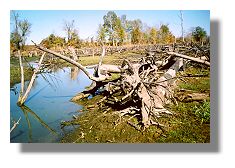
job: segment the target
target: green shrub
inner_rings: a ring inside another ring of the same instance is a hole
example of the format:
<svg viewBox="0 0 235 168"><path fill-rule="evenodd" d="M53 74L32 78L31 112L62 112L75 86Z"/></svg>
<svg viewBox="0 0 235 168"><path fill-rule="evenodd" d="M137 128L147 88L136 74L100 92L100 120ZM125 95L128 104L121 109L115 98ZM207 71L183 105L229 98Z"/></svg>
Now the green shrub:
<svg viewBox="0 0 235 168"><path fill-rule="evenodd" d="M197 117L199 117L201 119L201 123L206 122L204 123L208 123L210 120L210 103L209 101L205 101L204 103L203 101L203 104L195 106L193 109L193 111Z"/></svg>

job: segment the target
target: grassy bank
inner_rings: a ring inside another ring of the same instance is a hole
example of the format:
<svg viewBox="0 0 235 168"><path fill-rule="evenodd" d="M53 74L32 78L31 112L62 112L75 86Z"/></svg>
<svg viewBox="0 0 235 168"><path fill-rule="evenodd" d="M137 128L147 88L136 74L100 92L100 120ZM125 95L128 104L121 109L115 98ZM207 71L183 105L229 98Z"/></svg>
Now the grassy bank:
<svg viewBox="0 0 235 168"><path fill-rule="evenodd" d="M124 61L122 60L127 58L130 59L138 60L137 59L142 57L141 55L136 53L127 52L125 53L120 53L122 54L116 53L115 53L111 55L105 55L102 62L104 64L122 65L120 64ZM96 55L94 56L80 56L79 59L79 63L83 65L83 66L94 65L99 63L100 55ZM65 66L70 66L71 64L61 59L59 59L58 58L57 63L63 64Z"/></svg>
<svg viewBox="0 0 235 168"><path fill-rule="evenodd" d="M21 76L20 71L19 62L18 58L14 57L11 57L10 60L10 87L14 86L13 85L21 82ZM30 80L33 73L33 69L26 65L25 67L24 65L24 75L25 81ZM27 62L34 61L38 59L37 57L30 57L26 58Z"/></svg>
<svg viewBox="0 0 235 168"><path fill-rule="evenodd" d="M20 69L19 67L10 67L10 87L11 87L16 84L21 82L21 78ZM33 73L33 70L31 68L25 67L24 70L24 77L25 81L26 81L30 80Z"/></svg>
<svg viewBox="0 0 235 168"><path fill-rule="evenodd" d="M122 63L123 59L127 59L125 58L132 59L137 59L138 57L142 57L141 55L128 52L124 53L121 54L117 53L116 53L112 55L108 55L104 56L103 61L102 63L105 64L111 64L120 65ZM79 57L79 60L81 64L87 66L85 65L89 65L98 64L100 58L101 57L96 55L96 56L92 57L94 56L84 57Z"/></svg>
<svg viewBox="0 0 235 168"><path fill-rule="evenodd" d="M163 130L151 125L146 131L139 131L127 123L130 117L121 118L111 110L107 111L107 107L101 107L95 106L93 105L103 97L99 95L91 99L78 102L80 104L84 106L82 113L74 122L80 125L75 131L64 136L61 142L66 143L76 142L77 143L143 143L206 143L210 143L210 100L206 99L200 102L178 102L178 105L172 104L168 105L167 109L173 112L175 115L159 118L160 123L164 124L166 126ZM180 89L185 89L193 91L191 92L210 93L210 81L209 77L198 78L184 78L184 80L178 80L177 85L175 89L175 93L179 92ZM187 70L179 75L192 74L208 74L210 69L196 68L188 68ZM133 123L137 123L136 118L129 120Z"/></svg>
<svg viewBox="0 0 235 168"><path fill-rule="evenodd" d="M19 58L17 57L12 57L14 56L10 57L10 62L11 66L19 66ZM25 63L35 61L40 59L40 57L23 57L23 62Z"/></svg>

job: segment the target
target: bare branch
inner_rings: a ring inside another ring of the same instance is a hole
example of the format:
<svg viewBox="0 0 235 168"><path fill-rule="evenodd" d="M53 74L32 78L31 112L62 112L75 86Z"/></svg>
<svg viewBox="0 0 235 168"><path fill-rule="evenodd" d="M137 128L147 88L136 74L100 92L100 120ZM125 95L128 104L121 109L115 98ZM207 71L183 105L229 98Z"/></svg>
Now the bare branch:
<svg viewBox="0 0 235 168"><path fill-rule="evenodd" d="M88 72L84 66L70 58L54 51L50 50L39 45L38 45L32 41L38 49L39 49L48 53L53 54L53 55L62 59L76 66L80 69L87 75L89 79L97 82L99 81L103 81L107 79L108 79L108 78L104 76L100 77L95 77Z"/></svg>
<svg viewBox="0 0 235 168"><path fill-rule="evenodd" d="M16 123L15 121L14 124L10 130L10 133L16 128L19 123L21 119L21 116Z"/></svg>

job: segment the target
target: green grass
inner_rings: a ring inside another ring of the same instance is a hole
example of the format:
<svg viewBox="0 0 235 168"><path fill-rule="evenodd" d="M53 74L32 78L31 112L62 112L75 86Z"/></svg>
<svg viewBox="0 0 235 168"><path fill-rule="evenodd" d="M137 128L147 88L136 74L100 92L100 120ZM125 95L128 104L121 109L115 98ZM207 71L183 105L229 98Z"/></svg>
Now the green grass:
<svg viewBox="0 0 235 168"><path fill-rule="evenodd" d="M122 63L123 59L127 59L125 58L131 59L135 59L139 57L140 55L135 54L128 52L120 54L119 53L115 53L111 55L105 55L102 62L104 64L109 64L120 65ZM98 64L99 62L100 56L95 55L97 56L92 57L94 56L83 56L79 57L79 63L80 63L85 66L90 65Z"/></svg>
<svg viewBox="0 0 235 168"><path fill-rule="evenodd" d="M174 142L189 143L210 143L210 99L203 102L187 102L189 103L178 102L178 105L171 104L169 107L169 110L175 112L176 116L175 114L169 121L170 125L166 134L166 137L161 137L158 142L166 142L170 143ZM178 81L178 88L174 89L177 94L178 89L185 89L190 90L193 92L210 92L210 77L198 77L194 78L184 78L185 81ZM187 69L180 75L191 74L193 75L198 74L209 74L211 69L195 68L191 67Z"/></svg>
<svg viewBox="0 0 235 168"><path fill-rule="evenodd" d="M21 77L19 63L19 59L15 57L11 57L10 60L10 87L14 86L13 85L21 82ZM26 81L30 80L32 75L33 75L33 69L26 65L25 67L24 65L24 77L25 81ZM27 61L28 62L38 60L38 57L29 57L25 58ZM26 62L24 61L23 61L24 63Z"/></svg>
<svg viewBox="0 0 235 168"><path fill-rule="evenodd" d="M11 66L10 69L10 87L14 86L13 85L21 82L21 79L20 68L15 66ZM25 81L26 81L30 80L32 75L33 75L33 70L31 68L25 67L24 68L24 77Z"/></svg>
<svg viewBox="0 0 235 168"><path fill-rule="evenodd" d="M210 102L206 101L204 102L202 103L204 104L199 105L195 105L195 107L193 109L194 112L197 117L201 119L201 123L209 123L210 121Z"/></svg>
<svg viewBox="0 0 235 168"><path fill-rule="evenodd" d="M210 91L210 77L198 77L192 78L192 77L190 78L184 78L185 80L185 82L180 82L178 85L178 87L181 89L185 89L200 92L206 92ZM209 69L189 68L182 74L190 74L194 75L197 74L210 74L210 70Z"/></svg>
<svg viewBox="0 0 235 168"><path fill-rule="evenodd" d="M169 105L169 110L175 112L175 115L170 118L166 119L160 119L163 120L167 120L168 126L166 133L166 135L164 138L163 136L159 138L158 142L171 143L176 143L174 142L181 143L209 143L210 141L210 126L209 122L201 122L201 116L198 116L195 112L195 106L199 107L200 109L203 105L203 103L192 102L188 103L183 103L179 102L178 106L174 105Z"/></svg>
<svg viewBox="0 0 235 168"><path fill-rule="evenodd" d="M209 91L210 89L210 79L207 79L203 80L195 80L192 85L191 81L190 83L181 83L179 86L179 88L184 89L195 91L202 92Z"/></svg>
<svg viewBox="0 0 235 168"><path fill-rule="evenodd" d="M16 57L10 57L10 62L11 66L19 66L19 59ZM41 59L38 57L24 57L23 62L25 62L24 59L28 62L35 61Z"/></svg>
<svg viewBox="0 0 235 168"><path fill-rule="evenodd" d="M178 106L172 105L167 108L176 114L169 117L163 117L158 120L166 126L164 132L160 129L154 126L149 127L149 128L142 132L138 131L133 127L129 125L126 121L129 117L126 117L120 121L119 116L110 111L104 114L104 109L96 107L92 108L85 108L89 105L94 104L103 97L99 96L96 96L92 99L80 102L84 107L83 112L75 122L80 124L80 127L73 132L68 134L63 138L61 142L66 143L76 142L79 143L105 143L109 142L116 143L206 143L210 142L210 127L209 123L201 122L201 118L194 113L194 109L195 105L200 106L200 103L181 103L180 102ZM132 119L131 122L133 123L137 123L137 119ZM82 139L82 134L84 136Z"/></svg>

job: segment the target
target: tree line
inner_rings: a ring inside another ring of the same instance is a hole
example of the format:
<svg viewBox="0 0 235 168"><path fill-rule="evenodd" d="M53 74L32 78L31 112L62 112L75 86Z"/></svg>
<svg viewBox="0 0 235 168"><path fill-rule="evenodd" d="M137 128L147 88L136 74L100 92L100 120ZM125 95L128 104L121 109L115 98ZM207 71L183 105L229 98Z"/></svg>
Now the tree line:
<svg viewBox="0 0 235 168"><path fill-rule="evenodd" d="M64 21L62 26L65 33L66 33L66 37L61 37L56 35L52 33L47 37L43 39L40 43L41 44L48 48L64 48L70 46L77 48L86 47L91 47L104 45L115 46L127 45L138 44L165 44L177 42L182 41L189 42L196 42L201 43L208 41L209 37L206 32L203 28L198 26L194 28L188 33L186 37L182 37L178 38L170 31L168 24L163 24L158 28L153 26L153 27L148 26L139 19L132 20L128 20L126 15L118 16L114 11L110 11L105 15L103 17L103 22L99 26L96 37L92 37L88 39L84 40L80 39L78 33L78 28L75 27L75 20L69 21ZM24 50L26 40L31 31L31 24L27 19L21 20L18 14L12 11L12 18L14 26L13 30L11 31L10 42L11 50Z"/></svg>

